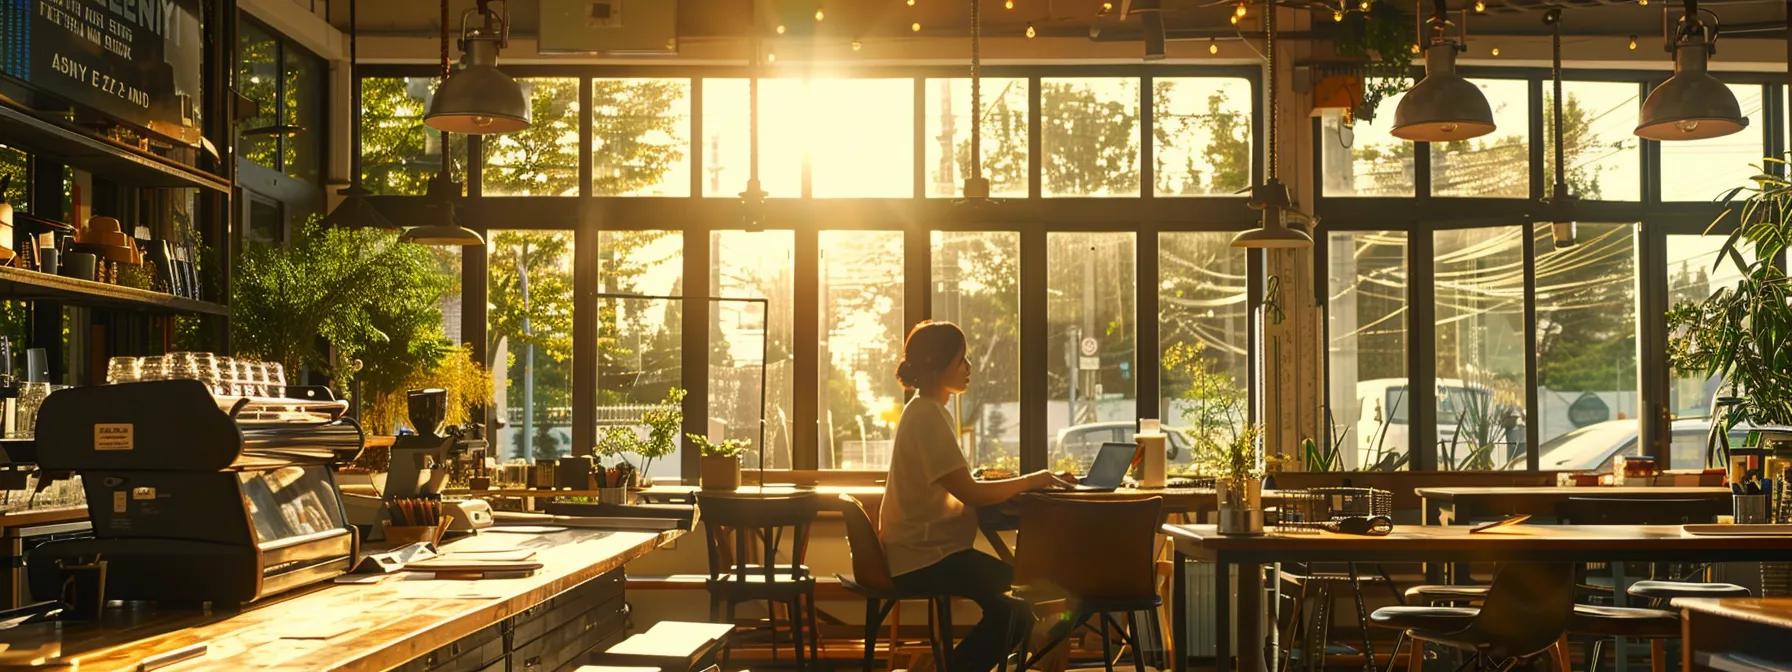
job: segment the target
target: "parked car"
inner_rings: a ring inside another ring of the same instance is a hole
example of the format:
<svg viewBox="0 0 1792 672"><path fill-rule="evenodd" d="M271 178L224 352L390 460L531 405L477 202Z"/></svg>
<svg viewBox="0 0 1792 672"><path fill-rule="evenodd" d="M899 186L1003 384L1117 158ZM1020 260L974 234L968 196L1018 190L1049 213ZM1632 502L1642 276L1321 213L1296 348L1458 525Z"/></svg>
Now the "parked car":
<svg viewBox="0 0 1792 672"><path fill-rule="evenodd" d="M1136 423L1129 421L1111 421L1075 425L1064 428L1057 433L1053 446L1052 456L1072 456L1085 463L1092 461L1101 444L1111 442L1132 443L1137 432ZM1171 461L1192 459L1192 453L1189 449L1190 440L1184 430L1179 428L1164 427L1167 438L1166 457Z"/></svg>
<svg viewBox="0 0 1792 672"><path fill-rule="evenodd" d="M1539 444L1539 469L1549 471L1582 471L1609 472L1616 455L1635 456L1641 454L1638 439L1639 423L1634 419L1600 422L1576 429ZM1692 468L1704 464L1706 447L1711 426L1708 417L1673 420L1671 427L1669 466L1675 468ZM1733 444L1740 445L1749 431L1744 425L1731 430L1730 438ZM1505 469L1524 469L1526 457L1520 456L1505 464Z"/></svg>
<svg viewBox="0 0 1792 672"><path fill-rule="evenodd" d="M1383 378L1357 382L1359 414L1354 431L1358 448L1356 466L1363 470L1389 469L1396 465L1410 448L1409 413L1410 396L1406 378ZM1465 408L1489 408L1492 398L1492 390L1482 385L1471 385L1459 379L1438 378L1437 383L1437 436L1446 440L1456 432L1456 419Z"/></svg>

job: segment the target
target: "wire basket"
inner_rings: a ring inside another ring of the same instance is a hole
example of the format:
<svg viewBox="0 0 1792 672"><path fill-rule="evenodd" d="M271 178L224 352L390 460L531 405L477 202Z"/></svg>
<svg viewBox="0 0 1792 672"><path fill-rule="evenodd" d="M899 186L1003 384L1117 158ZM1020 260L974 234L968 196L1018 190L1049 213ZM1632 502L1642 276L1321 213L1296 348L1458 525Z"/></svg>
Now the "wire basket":
<svg viewBox="0 0 1792 672"><path fill-rule="evenodd" d="M1325 529L1334 521L1346 518L1376 516L1392 516L1392 491L1369 488L1343 487L1324 487L1301 490L1280 490L1280 503L1274 519L1274 526L1278 532L1317 532Z"/></svg>

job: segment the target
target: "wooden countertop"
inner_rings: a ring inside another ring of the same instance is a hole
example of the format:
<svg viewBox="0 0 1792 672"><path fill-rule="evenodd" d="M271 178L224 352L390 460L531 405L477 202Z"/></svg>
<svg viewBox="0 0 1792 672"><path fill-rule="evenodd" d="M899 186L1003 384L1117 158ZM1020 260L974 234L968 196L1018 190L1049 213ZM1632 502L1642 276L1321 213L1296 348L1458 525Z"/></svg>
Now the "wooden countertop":
<svg viewBox="0 0 1792 672"><path fill-rule="evenodd" d="M45 524L75 522L87 519L87 513L84 505L65 508L32 510L0 514L0 528L9 528L22 527Z"/></svg>
<svg viewBox="0 0 1792 672"><path fill-rule="evenodd" d="M31 663L72 663L82 670L132 670L142 659L203 642L210 648L206 655L164 669L171 671L211 669L384 670L421 656L610 571L679 536L682 532L620 532L575 529L540 535L486 533L446 544L445 551L503 548L534 548L544 568L526 578L465 581L392 579L373 585L320 585L233 613L146 609L110 612L100 624L38 624L0 631L0 666Z"/></svg>
<svg viewBox="0 0 1792 672"><path fill-rule="evenodd" d="M1712 486L1708 487L1668 486L1656 487L1610 486L1593 487L1527 486L1523 487L1426 487L1416 488L1415 493L1424 498L1451 501L1458 498L1481 497L1555 497L1565 499L1571 497L1645 498L1706 497L1729 495L1729 488Z"/></svg>
<svg viewBox="0 0 1792 672"><path fill-rule="evenodd" d="M1074 497L1088 499L1125 499L1154 496L1163 497L1165 510L1179 512L1211 511L1217 507L1216 492L1211 488L1179 488L1145 489L1122 488L1109 492L1053 492L1055 496ZM596 497L600 494L596 490L497 489L478 492L456 489L444 494L477 497ZM803 492L811 490L822 496L849 494L872 506L884 496L883 485L836 485L822 484L802 487ZM688 497L701 491L698 486L676 485L655 485L636 492L650 499L664 499L672 497ZM762 492L758 486L746 485L735 491L740 494L788 494L799 490L796 486L768 484ZM1263 491L1264 499L1274 501L1280 498L1279 491Z"/></svg>
<svg viewBox="0 0 1792 672"><path fill-rule="evenodd" d="M1399 525L1390 535L1380 537L1329 533L1273 533L1255 537L1219 535L1214 525L1168 525L1162 527L1183 553L1206 559L1222 555L1235 562L1263 562L1305 560L1361 561L1411 559L1439 561L1563 561L1648 559L1657 560L1755 561L1792 559L1792 536L1698 536L1685 534L1679 525L1609 525L1603 526L1515 525L1473 534L1470 527Z"/></svg>
<svg viewBox="0 0 1792 672"><path fill-rule="evenodd" d="M1673 601L1674 606L1688 611L1714 615L1792 631L1792 596L1771 598L1678 598Z"/></svg>

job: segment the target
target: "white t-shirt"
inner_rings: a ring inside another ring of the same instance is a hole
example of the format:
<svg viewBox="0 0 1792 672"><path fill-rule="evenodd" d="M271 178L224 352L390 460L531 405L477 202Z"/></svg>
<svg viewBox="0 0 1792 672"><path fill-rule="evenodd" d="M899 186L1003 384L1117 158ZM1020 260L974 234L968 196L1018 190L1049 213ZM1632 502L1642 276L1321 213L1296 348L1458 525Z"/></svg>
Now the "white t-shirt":
<svg viewBox="0 0 1792 672"><path fill-rule="evenodd" d="M900 575L928 567L955 553L972 548L978 528L976 511L949 493L940 482L941 478L957 469L968 469L968 465L958 446L954 420L946 408L933 399L918 395L905 406L896 430L880 515L881 534L892 575Z"/></svg>

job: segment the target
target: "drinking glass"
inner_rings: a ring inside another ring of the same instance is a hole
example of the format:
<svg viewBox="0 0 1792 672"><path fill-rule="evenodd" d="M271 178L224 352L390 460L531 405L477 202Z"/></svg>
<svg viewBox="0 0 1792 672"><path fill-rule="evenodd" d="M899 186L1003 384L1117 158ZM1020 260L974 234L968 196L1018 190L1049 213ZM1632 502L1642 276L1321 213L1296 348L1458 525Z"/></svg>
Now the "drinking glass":
<svg viewBox="0 0 1792 672"><path fill-rule="evenodd" d="M134 356L118 356L109 358L106 384L117 384L135 382L141 379L142 371L142 359Z"/></svg>
<svg viewBox="0 0 1792 672"><path fill-rule="evenodd" d="M219 371L219 394L226 396L240 396L245 394L242 390L236 372L236 360L228 356L219 356L217 359Z"/></svg>
<svg viewBox="0 0 1792 672"><path fill-rule="evenodd" d="M33 438L35 434L35 425L37 413L43 402L52 390L51 383L31 383L22 383L16 408L17 418L15 430L9 433L9 438Z"/></svg>
<svg viewBox="0 0 1792 672"><path fill-rule="evenodd" d="M286 396L286 390L287 382L283 364L276 362L270 362L265 365L268 367L269 381L275 388L275 394L278 396Z"/></svg>

